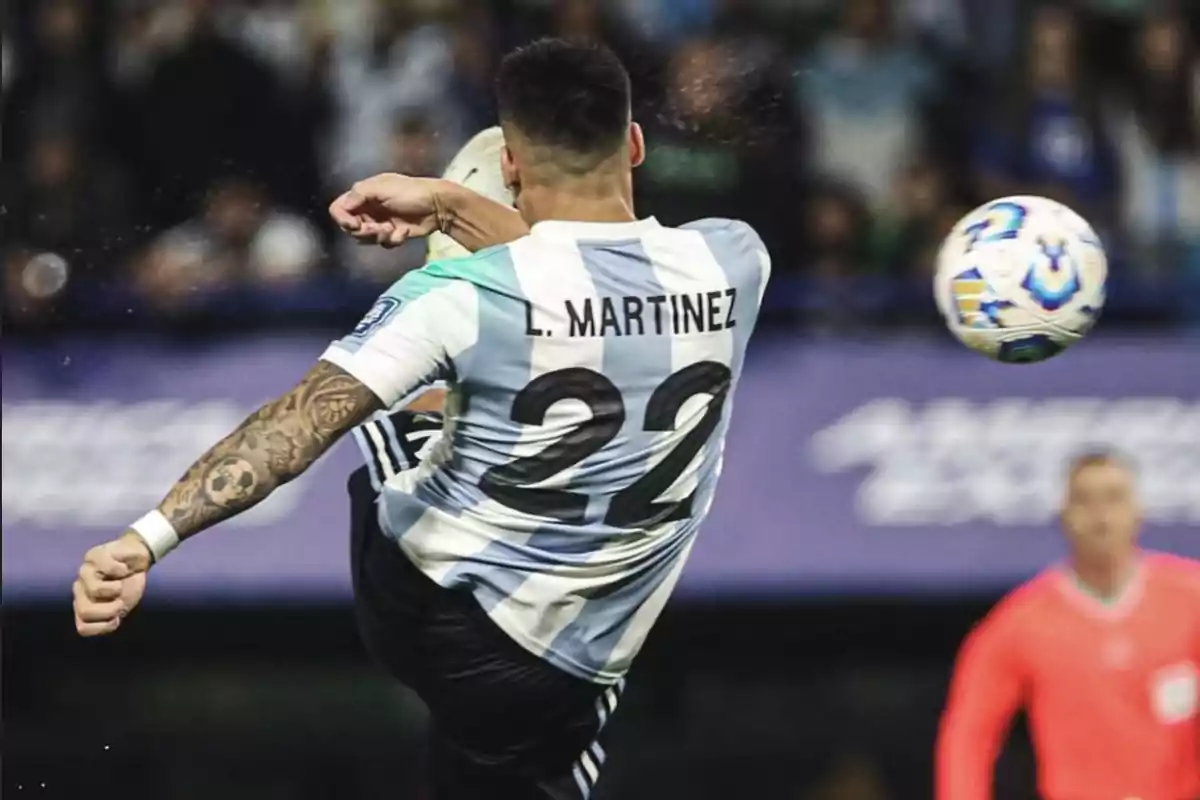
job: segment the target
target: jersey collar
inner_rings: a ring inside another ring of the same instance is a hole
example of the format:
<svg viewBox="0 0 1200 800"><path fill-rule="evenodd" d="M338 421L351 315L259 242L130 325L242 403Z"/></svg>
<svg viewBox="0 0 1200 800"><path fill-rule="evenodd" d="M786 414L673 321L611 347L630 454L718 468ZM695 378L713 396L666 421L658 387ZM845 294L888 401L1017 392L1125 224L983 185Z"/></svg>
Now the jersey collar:
<svg viewBox="0 0 1200 800"><path fill-rule="evenodd" d="M1144 559L1139 557L1132 573L1114 597L1102 598L1084 586L1068 564L1062 565L1059 584L1062 590L1069 600L1093 616L1112 619L1122 618L1134 610L1141 599L1145 589L1145 570Z"/></svg>
<svg viewBox="0 0 1200 800"><path fill-rule="evenodd" d="M612 241L636 239L662 227L654 216L630 222L614 223L559 220L547 220L536 223L531 227L531 235L544 238L563 239L574 241L582 240L597 241Z"/></svg>

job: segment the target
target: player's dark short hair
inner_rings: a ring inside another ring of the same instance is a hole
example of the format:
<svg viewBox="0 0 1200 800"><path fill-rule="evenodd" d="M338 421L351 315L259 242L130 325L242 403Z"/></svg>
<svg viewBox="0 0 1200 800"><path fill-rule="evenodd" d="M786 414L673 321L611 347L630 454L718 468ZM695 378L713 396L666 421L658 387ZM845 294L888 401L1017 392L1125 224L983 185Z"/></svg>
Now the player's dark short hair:
<svg viewBox="0 0 1200 800"><path fill-rule="evenodd" d="M582 164L595 163L616 151L624 141L630 120L631 91L629 75L620 60L608 48L595 43L554 38L544 38L514 50L502 60L496 80L496 91L500 121L512 126L533 145L553 148L578 158L568 160Z"/></svg>

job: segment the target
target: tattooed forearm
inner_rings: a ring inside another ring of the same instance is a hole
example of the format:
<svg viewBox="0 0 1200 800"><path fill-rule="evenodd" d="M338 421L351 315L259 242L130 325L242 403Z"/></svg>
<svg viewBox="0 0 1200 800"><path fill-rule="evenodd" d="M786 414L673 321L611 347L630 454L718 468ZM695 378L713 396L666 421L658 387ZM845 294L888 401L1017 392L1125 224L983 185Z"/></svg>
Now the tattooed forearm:
<svg viewBox="0 0 1200 800"><path fill-rule="evenodd" d="M315 462L336 440L382 406L377 397L361 383L333 364L320 361L292 391L259 409L197 461L173 487L159 508L173 525L182 539L246 510L267 497L276 488L299 475Z"/></svg>

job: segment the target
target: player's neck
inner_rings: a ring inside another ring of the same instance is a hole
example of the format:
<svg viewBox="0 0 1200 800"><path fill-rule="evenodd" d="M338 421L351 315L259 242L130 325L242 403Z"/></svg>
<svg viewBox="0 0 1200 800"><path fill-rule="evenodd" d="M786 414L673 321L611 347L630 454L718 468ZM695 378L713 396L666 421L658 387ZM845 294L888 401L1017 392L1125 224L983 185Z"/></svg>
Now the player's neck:
<svg viewBox="0 0 1200 800"><path fill-rule="evenodd" d="M1118 601L1132 582L1137 571L1139 559L1135 550L1126 554L1106 559L1073 559L1071 567L1077 584L1082 591L1105 603Z"/></svg>
<svg viewBox="0 0 1200 800"><path fill-rule="evenodd" d="M583 182L561 183L553 185L534 185L522 187L518 201L518 207L524 220L531 225L549 220L612 223L630 222L636 219L633 207L631 186L619 180L598 180Z"/></svg>

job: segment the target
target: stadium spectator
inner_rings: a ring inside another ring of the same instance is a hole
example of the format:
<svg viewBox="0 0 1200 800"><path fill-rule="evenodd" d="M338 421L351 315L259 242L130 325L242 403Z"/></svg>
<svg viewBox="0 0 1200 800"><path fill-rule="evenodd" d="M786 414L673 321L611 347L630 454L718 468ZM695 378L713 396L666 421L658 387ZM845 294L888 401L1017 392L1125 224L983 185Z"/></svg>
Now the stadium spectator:
<svg viewBox="0 0 1200 800"><path fill-rule="evenodd" d="M76 288L77 279L95 282L111 278L113 268L137 241L127 185L119 171L86 139L81 139L67 122L44 118L33 127L28 158L5 166L0 174L0 206L5 212L5 233L0 252L5 265L5 319L39 325L58 319L68 287Z"/></svg>
<svg viewBox="0 0 1200 800"><path fill-rule="evenodd" d="M334 116L325 158L326 185L342 185L387 168L389 134L398 115L422 116L436 120L436 129L450 132L442 143L447 159L465 137L453 129L462 116L452 101L453 50L450 32L439 20L441 2L412 3L401 0L378 0L356 4L360 13L346 13L343 23L336 27L329 64Z"/></svg>
<svg viewBox="0 0 1200 800"><path fill-rule="evenodd" d="M273 164L279 167L269 177L273 195L282 203L315 215L324 203L324 197L319 193L318 136L327 130L332 112L326 65L332 37L329 7L319 0L243 0L235 3L223 3L218 7L217 26L225 38L243 48L271 71L279 90L272 102L276 135Z"/></svg>
<svg viewBox="0 0 1200 800"><path fill-rule="evenodd" d="M338 237L338 260L341 267L347 270L350 276L385 285L396 281L406 272L424 264L428 244L423 239L414 239L397 248L365 247L346 237ZM401 116L397 121L389 138L388 170L414 176L434 177L440 174L444 165L435 130L426 119Z"/></svg>
<svg viewBox="0 0 1200 800"><path fill-rule="evenodd" d="M868 255L863 262L863 267L876 274L897 277L918 277L924 280L932 276L938 248L957 220L969 210L953 203L945 173L936 162L923 161L912 164L898 176L887 202L878 209L873 219Z"/></svg>
<svg viewBox="0 0 1200 800"><path fill-rule="evenodd" d="M36 4L28 29L5 41L5 83L11 82L2 98L4 150L5 155L30 148L34 129L48 116L68 122L78 135L92 142L105 143L109 137L105 118L112 93L101 66L99 27L92 18L95 13L92 4L74 0L48 0ZM7 74L11 65L14 75Z"/></svg>
<svg viewBox="0 0 1200 800"><path fill-rule="evenodd" d="M159 60L177 49L185 41L192 23L192 17L186 5L177 1L157 4L134 2L121 5L114 12L108 59L108 72L121 92L134 93L143 90Z"/></svg>
<svg viewBox="0 0 1200 800"><path fill-rule="evenodd" d="M465 15L456 22L451 34L453 65L450 93L453 98L453 106L461 117L457 127L464 137L495 124L497 115L492 84L497 63L495 22L483 6L473 14Z"/></svg>
<svg viewBox="0 0 1200 800"><path fill-rule="evenodd" d="M865 200L856 188L845 184L829 183L813 192L808 208L807 225L810 245L811 273L822 281L830 282L855 276L861 263L866 229L869 218Z"/></svg>
<svg viewBox="0 0 1200 800"><path fill-rule="evenodd" d="M968 8L968 3L961 0L908 0L895 4L896 24L900 30L936 50L952 54L961 58L971 58L975 31L971 29L972 16ZM989 6L1002 13L1005 3L992 1Z"/></svg>
<svg viewBox="0 0 1200 800"><path fill-rule="evenodd" d="M5 244L16 244L36 250L54 252L69 260L74 268L100 272L107 270L133 241L128 188L120 175L103 155L89 150L87 140L81 140L67 122L46 120L33 130L29 158L10 167L3 192L3 204L7 212Z"/></svg>
<svg viewBox="0 0 1200 800"><path fill-rule="evenodd" d="M134 277L146 300L160 312L186 307L205 300L211 293L240 285L278 284L294 282L313 274L321 257L320 241L315 229L307 220L272 207L257 185L231 177L214 184L201 215L163 233L134 263Z"/></svg>
<svg viewBox="0 0 1200 800"><path fill-rule="evenodd" d="M229 39L238 42L274 71L285 86L301 87L308 82L312 72L314 56L319 53L328 33L327 14L321 3L310 0L247 0L243 2L225 3L217 10L218 27Z"/></svg>
<svg viewBox="0 0 1200 800"><path fill-rule="evenodd" d="M897 174L922 150L923 127L922 110L939 89L935 73L922 55L893 31L889 5L879 0L849 0L843 6L839 27L818 44L811 57L802 58L797 67L795 89L812 126L814 169L824 176L851 183L861 190L872 208L885 203Z"/></svg>
<svg viewBox="0 0 1200 800"><path fill-rule="evenodd" d="M212 5L206 0L197 0L176 11L178 18L167 17L160 23L172 31L160 45L162 55L154 62L143 89L134 88L127 102L132 114L126 160L137 169L141 197L152 198L147 209L156 228L174 224L187 217L209 187L214 176L233 173L257 177L273 196L289 199L314 193L316 187L303 185L315 178L312 168L311 137L284 108L279 82L262 62L220 33Z"/></svg>
<svg viewBox="0 0 1200 800"><path fill-rule="evenodd" d="M1114 136L1123 174L1122 220L1127 233L1136 245L1156 251L1181 241L1200 242L1200 62L1194 42L1188 39L1183 18L1162 13L1148 18L1136 37L1134 67L1124 100L1117 110L1114 121ZM1148 264L1160 262L1161 258L1138 259Z"/></svg>
<svg viewBox="0 0 1200 800"><path fill-rule="evenodd" d="M689 38L702 35L712 30L713 0L614 0L613 5L617 7L626 21L647 43L662 47L669 47Z"/></svg>
<svg viewBox="0 0 1200 800"><path fill-rule="evenodd" d="M1035 11L1026 38L1023 71L1003 89L1008 99L998 104L992 118L985 121L976 135L975 158L979 179L978 195L985 198L1016 194L1037 194L1051 197L1074 207L1100 230L1109 230L1114 219L1113 209L1118 185L1113 149L1101 125L1098 95L1083 67L1079 51L1079 19L1067 6L1047 5Z"/></svg>
<svg viewBox="0 0 1200 800"><path fill-rule="evenodd" d="M807 323L823 330L843 329L859 323L858 295L855 278L864 253L869 216L865 200L854 186L834 182L827 182L812 189L805 206L801 206L801 217L796 227L804 232L803 267L808 290L803 304Z"/></svg>
<svg viewBox="0 0 1200 800"><path fill-rule="evenodd" d="M972 52L976 54L987 71L993 74L1005 69L1012 63L1019 50L1021 13L1024 0L963 0L970 23L970 44Z"/></svg>
<svg viewBox="0 0 1200 800"><path fill-rule="evenodd" d="M766 74L744 68L729 45L719 40L705 39L689 42L674 54L669 65L667 96L658 117L644 119L648 149L646 163L637 173L638 205L670 225L701 216L724 216L750 220L770 247L781 241L791 208L772 199L793 194L796 172L792 143L786 135L787 126L760 116L763 95L771 96Z"/></svg>

